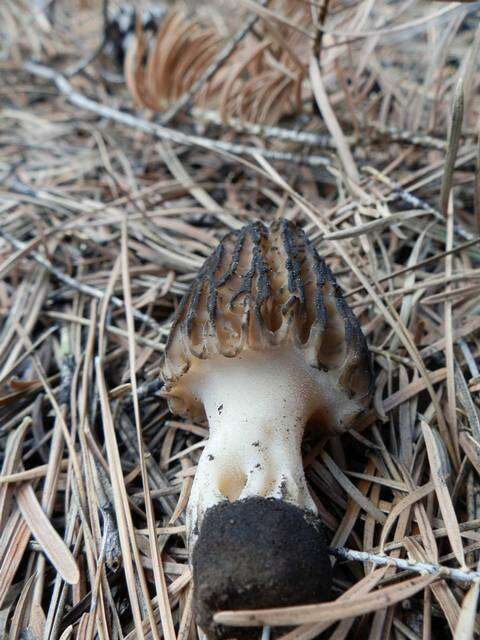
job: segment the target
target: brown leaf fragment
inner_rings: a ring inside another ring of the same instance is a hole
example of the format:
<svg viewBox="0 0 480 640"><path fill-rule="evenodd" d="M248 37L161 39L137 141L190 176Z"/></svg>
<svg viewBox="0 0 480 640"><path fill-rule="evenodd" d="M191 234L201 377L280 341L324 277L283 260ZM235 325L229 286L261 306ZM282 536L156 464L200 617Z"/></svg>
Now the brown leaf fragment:
<svg viewBox="0 0 480 640"><path fill-rule="evenodd" d="M24 519L33 535L41 546L45 554L64 580L69 584L76 584L79 579L79 572L77 564L72 554L61 537L54 528L43 511L31 485L25 483L17 489L15 496L20 510Z"/></svg>

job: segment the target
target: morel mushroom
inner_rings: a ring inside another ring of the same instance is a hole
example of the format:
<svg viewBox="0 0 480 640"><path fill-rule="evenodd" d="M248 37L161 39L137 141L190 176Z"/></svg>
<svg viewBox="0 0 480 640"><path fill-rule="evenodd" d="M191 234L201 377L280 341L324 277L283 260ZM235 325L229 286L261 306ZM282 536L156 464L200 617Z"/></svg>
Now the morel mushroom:
<svg viewBox="0 0 480 640"><path fill-rule="evenodd" d="M345 301L332 273L299 227L284 219L268 226L257 221L227 235L206 262L179 307L166 348L163 375L172 412L197 421L208 421L210 436L199 462L187 510L187 532L194 577L194 600L198 623L210 638L252 637L252 629L229 630L213 623L213 614L219 610L303 604L328 599L330 588L330 564L317 511L306 484L301 455L302 436L307 425L323 436L343 433L364 408L370 395L371 373L367 347L357 319Z"/></svg>

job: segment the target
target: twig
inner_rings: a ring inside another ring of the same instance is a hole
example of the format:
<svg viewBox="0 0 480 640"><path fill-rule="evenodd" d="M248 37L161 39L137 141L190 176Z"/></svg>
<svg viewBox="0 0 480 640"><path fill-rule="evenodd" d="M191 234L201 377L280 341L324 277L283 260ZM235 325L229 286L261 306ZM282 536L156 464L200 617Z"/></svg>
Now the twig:
<svg viewBox="0 0 480 640"><path fill-rule="evenodd" d="M412 145L436 149L444 151L448 146L445 141L431 136L427 134L400 129L396 127L375 122L372 122L368 124L377 134L388 137L392 140L395 141L408 143Z"/></svg>
<svg viewBox="0 0 480 640"><path fill-rule="evenodd" d="M295 143L330 149L336 149L332 136L328 133L318 133L301 130L288 129L284 127L274 126L258 123L247 122L235 117L230 117L224 120L217 111L193 107L191 113L194 118L222 127L231 128L240 133L245 133L268 139L291 141ZM366 127L366 133L372 136L375 141L380 137L417 146L445 151L448 145L446 141L428 135L400 129L396 127L383 125L375 122L370 122ZM345 138L349 144L355 144L355 136L346 134ZM351 150L355 157L355 147Z"/></svg>
<svg viewBox="0 0 480 640"><path fill-rule="evenodd" d="M42 266L59 280L84 294L102 300L105 294L100 290L87 284L83 284L63 272L52 265L47 259L37 252L33 251L29 253L35 261ZM136 319L143 322L158 333L164 335L165 331L154 319L140 311L134 309L133 313ZM22 251L28 244L17 239L0 226L0 235L2 236L17 249ZM124 308L124 302L119 298L113 295L110 299L113 305L118 308Z"/></svg>
<svg viewBox="0 0 480 640"><path fill-rule="evenodd" d="M221 140L214 140L194 135L189 135L173 129L154 123L148 122L140 118L92 100L77 92L63 75L47 67L29 61L23 66L24 70L33 75L54 82L60 92L65 95L72 104L97 114L103 117L149 134L156 138L190 146L196 146L216 152L221 152L234 155L248 155L253 157L259 154L271 160L291 162L297 164L303 164L316 167L322 166L326 167L331 165L330 160L323 156L304 156L287 152L281 152L225 142Z"/></svg>
<svg viewBox="0 0 480 640"><path fill-rule="evenodd" d="M440 565L420 562L415 562L404 559L389 556L373 554L368 552L358 551L342 547L338 547L328 550L330 554L338 559L350 561L370 562L378 566L394 566L400 569L416 573L435 575L462 584L471 584L480 580L480 571L469 571L469 572Z"/></svg>
<svg viewBox="0 0 480 640"><path fill-rule="evenodd" d="M258 20L260 16L257 13L248 18L244 25L227 43L204 73L180 99L161 117L161 124L168 124L181 110L189 105L194 95L208 82L235 50L239 44L249 32ZM263 6L267 4L268 0L260 0L259 4Z"/></svg>
<svg viewBox="0 0 480 640"><path fill-rule="evenodd" d="M218 112L210 110L204 110L194 106L191 113L194 117L219 126L232 128L239 133L244 133L262 137L267 139L272 138L272 139L296 142L296 143L325 148L335 149L336 147L330 134L326 133L319 133L290 129L258 123L249 122L233 117L223 120ZM350 136L346 139L353 144L354 138Z"/></svg>

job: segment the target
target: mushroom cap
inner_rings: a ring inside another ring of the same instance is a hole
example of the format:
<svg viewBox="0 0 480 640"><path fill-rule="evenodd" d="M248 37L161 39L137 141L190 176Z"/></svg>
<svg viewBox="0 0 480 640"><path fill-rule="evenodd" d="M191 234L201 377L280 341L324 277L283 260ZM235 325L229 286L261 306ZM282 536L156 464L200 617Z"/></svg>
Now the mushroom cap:
<svg viewBox="0 0 480 640"><path fill-rule="evenodd" d="M367 345L356 317L345 300L333 274L300 227L285 219L280 219L267 226L258 220L226 235L204 264L178 308L165 350L162 373L172 412L191 419L203 421L205 417L203 405L188 389L188 371L201 366L201 361L220 356L234 358L247 351L267 351L288 345L302 353L306 363L314 369L327 372L330 379L361 408L368 402L372 385L372 373Z"/></svg>

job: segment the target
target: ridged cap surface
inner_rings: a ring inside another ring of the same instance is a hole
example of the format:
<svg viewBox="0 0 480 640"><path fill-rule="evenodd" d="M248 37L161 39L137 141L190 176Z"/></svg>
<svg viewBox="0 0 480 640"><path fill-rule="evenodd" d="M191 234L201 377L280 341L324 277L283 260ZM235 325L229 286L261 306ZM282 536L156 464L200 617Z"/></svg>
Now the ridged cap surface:
<svg viewBox="0 0 480 640"><path fill-rule="evenodd" d="M332 272L310 242L302 229L289 221L282 219L267 226L258 220L226 235L211 256L207 259L178 308L166 347L163 370L166 389L171 395L170 404L172 411L184 416L199 418L202 412L201 407L193 406L191 398L185 397L184 385L177 385L194 363L220 355L232 359L246 350L268 350L288 343L303 353L306 362L313 368L331 372L347 395L361 403L368 398L372 381L368 349L358 321L345 300Z"/></svg>

